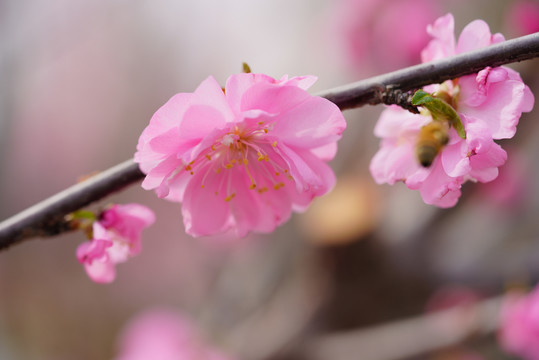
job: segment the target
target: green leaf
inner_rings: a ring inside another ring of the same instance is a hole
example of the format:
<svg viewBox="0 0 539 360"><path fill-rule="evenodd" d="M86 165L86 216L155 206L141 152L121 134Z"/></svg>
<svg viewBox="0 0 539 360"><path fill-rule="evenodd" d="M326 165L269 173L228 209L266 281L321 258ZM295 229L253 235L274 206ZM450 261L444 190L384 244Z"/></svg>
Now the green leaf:
<svg viewBox="0 0 539 360"><path fill-rule="evenodd" d="M94 213L94 212L86 210L79 210L72 213L73 219L87 219L93 221L97 220L96 216Z"/></svg>
<svg viewBox="0 0 539 360"><path fill-rule="evenodd" d="M439 98L437 98L422 90L417 90L412 99L412 104L416 106L421 106L429 110L434 120L439 121L448 121L454 127L458 134L462 139L466 139L466 135L464 127L460 118L454 108L445 101Z"/></svg>
<svg viewBox="0 0 539 360"><path fill-rule="evenodd" d="M428 101L428 98L432 98L432 96L428 93L422 90L417 90L414 94L412 100L412 104L416 106L422 105L425 101Z"/></svg>
<svg viewBox="0 0 539 360"><path fill-rule="evenodd" d="M251 73L251 70L248 64L244 62L242 64L242 69L243 73Z"/></svg>

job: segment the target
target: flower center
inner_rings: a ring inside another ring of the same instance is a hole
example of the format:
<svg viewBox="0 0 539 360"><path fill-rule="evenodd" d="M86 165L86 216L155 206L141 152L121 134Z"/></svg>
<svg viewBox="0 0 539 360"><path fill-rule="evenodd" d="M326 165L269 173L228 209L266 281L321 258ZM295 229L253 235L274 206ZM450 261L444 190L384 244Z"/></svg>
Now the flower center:
<svg viewBox="0 0 539 360"><path fill-rule="evenodd" d="M280 178L286 177L292 181L287 164L276 151L278 141L269 135L273 127L273 124L260 121L252 125L240 124L232 126L226 134L221 137L197 157L194 161L183 168L192 175L199 170L204 172L200 186L204 188L209 176L220 176L221 180L215 193L219 196L219 189L225 189L225 201L231 201L236 195L234 188L248 183L249 189L254 190L261 194L268 192L271 188L278 190L286 185ZM239 171L246 180L240 184L233 181L231 175L232 171Z"/></svg>

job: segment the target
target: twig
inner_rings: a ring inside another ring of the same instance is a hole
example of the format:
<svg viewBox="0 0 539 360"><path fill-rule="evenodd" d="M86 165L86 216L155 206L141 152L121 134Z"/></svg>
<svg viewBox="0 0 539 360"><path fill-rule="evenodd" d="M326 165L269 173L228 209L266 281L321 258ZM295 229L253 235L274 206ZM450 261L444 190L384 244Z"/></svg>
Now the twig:
<svg viewBox="0 0 539 360"><path fill-rule="evenodd" d="M343 110L362 106L368 104L374 105L384 103L392 96L390 92L395 90L406 92L433 83L440 83L446 80L477 72L488 66L493 67L515 62L539 57L539 32L449 58L410 67L325 91L317 94L333 102ZM64 218L68 214L142 179L143 175L131 159L79 184L73 186L47 199L0 223L0 251L29 237L54 235L69 230Z"/></svg>
<svg viewBox="0 0 539 360"><path fill-rule="evenodd" d="M0 249L4 249L29 237L42 236L51 236L71 230L69 224L64 220L66 215L125 187L143 178L144 174L139 170L138 165L132 160L128 160L96 175L82 182L72 186L0 223Z"/></svg>
<svg viewBox="0 0 539 360"><path fill-rule="evenodd" d="M342 110L359 107L368 104L374 105L382 103L382 95L385 91L398 89L404 92L420 88L427 85L441 82L477 72L488 66L493 67L539 57L539 32L503 42L452 57L417 65L331 89L317 94L337 104Z"/></svg>
<svg viewBox="0 0 539 360"><path fill-rule="evenodd" d="M314 338L308 341L300 352L306 359L317 360L331 359L336 360L395 360L413 357L419 357L423 358L426 353L445 347L458 344L471 337L489 335L497 329L500 310L503 297L498 297L473 305L446 310L431 314L364 329L320 336Z"/></svg>

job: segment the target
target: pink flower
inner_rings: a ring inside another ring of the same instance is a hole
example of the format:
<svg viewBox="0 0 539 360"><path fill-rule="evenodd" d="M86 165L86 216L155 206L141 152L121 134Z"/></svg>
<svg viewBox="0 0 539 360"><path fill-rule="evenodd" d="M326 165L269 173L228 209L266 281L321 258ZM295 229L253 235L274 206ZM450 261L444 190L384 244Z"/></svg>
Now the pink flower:
<svg viewBox="0 0 539 360"><path fill-rule="evenodd" d="M372 68L370 72L388 71L418 63L420 59L419 53L429 40L428 34L424 30L431 20L442 13L439 2L428 0L341 0L338 5L335 18L338 38L343 39L345 50L350 61L355 69L365 72L365 68Z"/></svg>
<svg viewBox="0 0 539 360"><path fill-rule="evenodd" d="M141 231L155 222L155 214L147 207L135 203L122 205L114 205L102 213L101 218L93 223L93 235L91 241L83 243L77 248L77 259L83 264L88 275L93 281L100 283L111 283L115 278L115 264L127 261L127 259L138 254L141 249Z"/></svg>
<svg viewBox="0 0 539 360"><path fill-rule="evenodd" d="M509 30L516 34L517 36L521 36L534 33L539 31L539 3L534 0L524 0L520 1L512 2L506 16L505 22Z"/></svg>
<svg viewBox="0 0 539 360"><path fill-rule="evenodd" d="M196 332L185 318L173 311L162 309L155 309L143 313L131 320L124 330L119 342L119 355L114 359L119 360L195 360L225 360L229 358L204 344Z"/></svg>
<svg viewBox="0 0 539 360"><path fill-rule="evenodd" d="M181 93L174 96L156 112L140 137L135 158L146 177L142 184L143 189L154 189L159 197L182 203L183 220L187 233L196 236L217 234L231 230L240 237L251 231L270 232L289 218L292 210L299 211L305 210L314 197L327 193L335 184L335 176L326 162L333 158L337 149L336 144L346 126L344 118L338 108L328 100L310 95L305 91L316 79L312 76L276 79L260 74L240 74L229 77L224 91L212 77L207 78L193 93Z"/></svg>
<svg viewBox="0 0 539 360"><path fill-rule="evenodd" d="M419 190L425 203L445 207L454 206L461 194L461 185L468 180L483 182L491 181L497 177L499 168L506 160L506 152L492 140L513 138L521 114L532 109L534 101L533 95L516 71L504 67L492 68L488 67L477 73L438 85L431 85L424 89L429 92L438 92L446 95L459 115L466 132L466 139L460 138L454 128L448 129L449 142L443 146L430 167L426 168L421 166L415 156L415 150L418 143L421 129L432 121L431 115L424 113L415 115L397 107L388 107L381 115L375 129L375 135L382 138L381 147L371 162L370 169L376 182L392 184L398 181L404 182L409 188ZM453 33L454 21L452 15L449 14L435 21L434 25L428 27L428 31L434 38L422 52L422 58L425 62L450 56L503 41L503 36L499 34L491 35L487 24L480 20L474 21L465 27L456 44Z"/></svg>
<svg viewBox="0 0 539 360"><path fill-rule="evenodd" d="M494 205L498 208L508 212L513 212L518 209L523 205L529 190L532 185L529 180L532 179L530 172L531 167L527 158L517 150L514 149L509 151L511 161L500 168L499 176L493 181L486 184L477 192L478 196L477 201Z"/></svg>
<svg viewBox="0 0 539 360"><path fill-rule="evenodd" d="M539 360L539 288L537 288L526 296L512 294L507 296L502 307L501 320L499 335L499 340L502 347L510 353L520 356L526 360Z"/></svg>

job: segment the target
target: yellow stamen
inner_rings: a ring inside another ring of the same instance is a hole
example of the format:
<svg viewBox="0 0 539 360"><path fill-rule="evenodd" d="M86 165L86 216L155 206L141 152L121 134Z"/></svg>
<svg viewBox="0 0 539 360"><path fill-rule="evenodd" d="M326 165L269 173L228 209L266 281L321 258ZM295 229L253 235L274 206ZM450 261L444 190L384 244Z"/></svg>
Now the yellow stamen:
<svg viewBox="0 0 539 360"><path fill-rule="evenodd" d="M205 155L207 159L211 161L211 156L208 154Z"/></svg>
<svg viewBox="0 0 539 360"><path fill-rule="evenodd" d="M226 197L225 200L227 202L228 202L234 198L235 197L235 193L232 193L232 194Z"/></svg>
<svg viewBox="0 0 539 360"><path fill-rule="evenodd" d="M274 141L272 144L273 147L276 147L277 145L277 141Z"/></svg>
<svg viewBox="0 0 539 360"><path fill-rule="evenodd" d="M250 189L254 189L256 186L255 182L249 170L248 163L248 159L244 158L243 161L246 172L251 181Z"/></svg>

